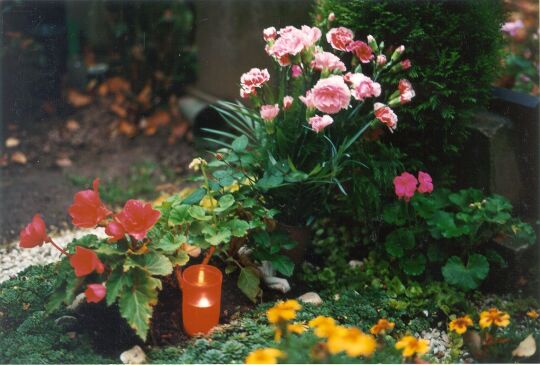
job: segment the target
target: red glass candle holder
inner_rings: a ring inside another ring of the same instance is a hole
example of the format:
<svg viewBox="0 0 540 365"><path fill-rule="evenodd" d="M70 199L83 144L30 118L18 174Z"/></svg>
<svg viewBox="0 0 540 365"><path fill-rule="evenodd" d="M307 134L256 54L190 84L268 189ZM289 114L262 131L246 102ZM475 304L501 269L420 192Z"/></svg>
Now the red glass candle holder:
<svg viewBox="0 0 540 365"><path fill-rule="evenodd" d="M218 268L209 265L202 264L191 266L185 269L182 274L182 313L184 329L188 335L192 336L196 334L206 334L219 323L221 298L222 274Z"/></svg>

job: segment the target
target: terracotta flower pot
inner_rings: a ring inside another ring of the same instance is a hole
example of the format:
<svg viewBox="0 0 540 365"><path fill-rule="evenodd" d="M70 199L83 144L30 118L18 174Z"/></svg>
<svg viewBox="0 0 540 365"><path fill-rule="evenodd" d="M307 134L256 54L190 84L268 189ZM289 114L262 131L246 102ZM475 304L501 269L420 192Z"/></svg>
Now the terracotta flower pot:
<svg viewBox="0 0 540 365"><path fill-rule="evenodd" d="M282 223L278 223L278 229L279 229L287 233L292 241L296 242L296 246L290 250L283 250L283 254L291 258L291 259L297 267L302 264L305 260L307 249L310 244L312 239L312 235L311 231L308 227L304 226L293 226Z"/></svg>

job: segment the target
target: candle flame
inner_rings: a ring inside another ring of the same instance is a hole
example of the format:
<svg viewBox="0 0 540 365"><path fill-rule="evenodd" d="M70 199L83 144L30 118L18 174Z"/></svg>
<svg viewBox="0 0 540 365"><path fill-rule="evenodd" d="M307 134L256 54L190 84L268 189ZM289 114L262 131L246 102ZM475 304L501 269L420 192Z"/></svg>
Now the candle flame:
<svg viewBox="0 0 540 365"><path fill-rule="evenodd" d="M199 301L197 306L200 307L210 307L210 303L208 299L206 297L202 297Z"/></svg>
<svg viewBox="0 0 540 365"><path fill-rule="evenodd" d="M199 284L203 284L205 281L205 277L204 270L201 269L199 272L198 277L198 282Z"/></svg>

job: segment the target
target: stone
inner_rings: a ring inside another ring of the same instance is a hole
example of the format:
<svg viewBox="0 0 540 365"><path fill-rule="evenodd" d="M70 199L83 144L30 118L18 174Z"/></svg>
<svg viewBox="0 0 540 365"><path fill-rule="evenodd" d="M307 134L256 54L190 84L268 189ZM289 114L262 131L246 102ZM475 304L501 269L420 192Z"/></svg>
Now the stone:
<svg viewBox="0 0 540 365"><path fill-rule="evenodd" d="M60 326L65 328L68 327L74 326L77 322L77 318L73 316L65 315L60 317L59 317L54 321L56 325Z"/></svg>
<svg viewBox="0 0 540 365"><path fill-rule="evenodd" d="M120 360L121 360L123 364L142 364L147 362L146 356L144 352L140 346L137 345L128 350L123 352L120 356Z"/></svg>
<svg viewBox="0 0 540 365"><path fill-rule="evenodd" d="M351 268L360 268L364 266L364 262L357 260L350 260L348 264Z"/></svg>
<svg viewBox="0 0 540 365"><path fill-rule="evenodd" d="M77 295L72 303L66 307L68 310L72 311L77 312L78 310L85 301L86 298L84 293L81 293Z"/></svg>
<svg viewBox="0 0 540 365"><path fill-rule="evenodd" d="M313 292L308 292L298 297L298 300L301 301L305 303L309 303L315 305L319 305L323 303L323 301L319 295L317 293Z"/></svg>

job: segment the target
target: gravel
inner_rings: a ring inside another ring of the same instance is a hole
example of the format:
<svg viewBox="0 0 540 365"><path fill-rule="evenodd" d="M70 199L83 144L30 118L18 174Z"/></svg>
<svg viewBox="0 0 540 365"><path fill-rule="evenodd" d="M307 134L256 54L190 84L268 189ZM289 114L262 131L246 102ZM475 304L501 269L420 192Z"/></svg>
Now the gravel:
<svg viewBox="0 0 540 365"><path fill-rule="evenodd" d="M15 241L0 249L0 283L9 279L29 266L34 265L43 265L60 260L62 254L50 244L44 244L43 246L30 249L22 249L18 247L18 241ZM50 235L55 243L62 247L64 247L73 240L88 234L94 234L100 237L106 237L103 228L72 231L62 231L55 235Z"/></svg>

